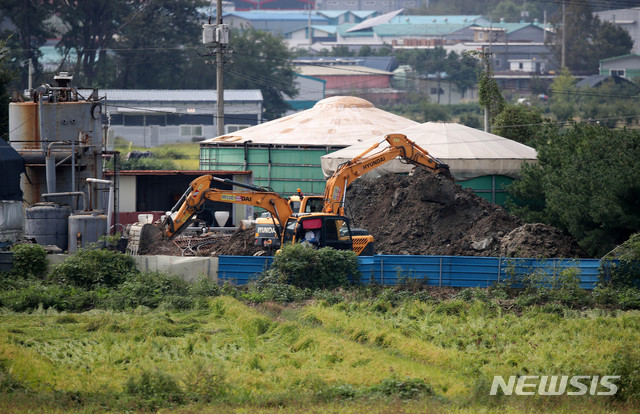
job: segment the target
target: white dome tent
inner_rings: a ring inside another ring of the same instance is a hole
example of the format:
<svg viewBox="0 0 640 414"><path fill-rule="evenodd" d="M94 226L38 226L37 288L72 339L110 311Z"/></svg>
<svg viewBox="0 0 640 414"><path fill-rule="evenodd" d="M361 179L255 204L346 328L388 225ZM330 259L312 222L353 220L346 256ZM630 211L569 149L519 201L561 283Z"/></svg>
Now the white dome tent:
<svg viewBox="0 0 640 414"><path fill-rule="evenodd" d="M336 96L321 100L312 108L295 114L203 141L200 145L200 170L252 170L254 184L271 187L280 194L296 194L297 188L301 188L305 194L324 194L325 181L320 164L320 157L333 151L364 141L370 140L398 130L420 124L409 119L379 109L366 100L351 96Z"/></svg>

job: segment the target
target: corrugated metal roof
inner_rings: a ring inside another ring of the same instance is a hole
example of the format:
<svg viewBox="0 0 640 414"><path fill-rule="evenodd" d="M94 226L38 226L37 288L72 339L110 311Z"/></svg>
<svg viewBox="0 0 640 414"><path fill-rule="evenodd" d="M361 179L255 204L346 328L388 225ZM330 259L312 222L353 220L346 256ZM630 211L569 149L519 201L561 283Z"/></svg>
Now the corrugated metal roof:
<svg viewBox="0 0 640 414"><path fill-rule="evenodd" d="M527 27L531 26L537 29L544 30L543 25L538 25L531 23L514 23L501 22L497 23L486 23L482 24L482 22L476 25L482 28L490 28L494 30L502 29L509 34Z"/></svg>
<svg viewBox="0 0 640 414"><path fill-rule="evenodd" d="M302 66L297 66L296 70L299 74L307 76L351 76L374 75L393 75L393 73L391 72L375 69L363 66L351 65L304 65Z"/></svg>
<svg viewBox="0 0 640 414"><path fill-rule="evenodd" d="M232 171L218 170L214 171L192 170L120 170L118 175L127 176L163 176L168 175L173 176L178 175L191 176L214 175L212 176L223 175L251 175L252 171ZM107 176L114 176L114 170L107 170L103 172Z"/></svg>
<svg viewBox="0 0 640 414"><path fill-rule="evenodd" d="M407 35L416 36L436 36L447 35L474 25L474 23L460 24L404 24L392 23L375 26L373 29L376 34L380 36L403 36Z"/></svg>
<svg viewBox="0 0 640 414"><path fill-rule="evenodd" d="M350 13L359 18L364 19L377 13L377 11L365 10L354 10L350 11Z"/></svg>
<svg viewBox="0 0 640 414"><path fill-rule="evenodd" d="M269 145L302 146L321 146L344 147L368 139L381 138L386 134L396 132L402 129L419 124L414 121L379 109L369 102L363 99L351 96L336 96L319 101L313 108L295 114L214 138L203 141L200 145L205 146L213 144L239 146L250 142L251 146L265 144Z"/></svg>
<svg viewBox="0 0 640 414"><path fill-rule="evenodd" d="M329 18L335 18L348 13L350 12L347 10L318 10L318 13Z"/></svg>
<svg viewBox="0 0 640 414"><path fill-rule="evenodd" d="M307 21L309 20L317 22L327 22L328 18L319 15L314 12L310 14L308 11L275 11L236 11L225 13L223 13L223 18L225 17L234 16L251 21L262 20L302 20Z"/></svg>
<svg viewBox="0 0 640 414"><path fill-rule="evenodd" d="M164 89L160 90L124 89L99 89L99 96L106 96L107 100L113 102L121 101L166 102L213 102L217 101L217 90L172 90ZM224 90L224 99L228 102L263 102L261 90ZM89 96L92 90L78 90L82 96Z"/></svg>
<svg viewBox="0 0 640 414"><path fill-rule="evenodd" d="M485 19L480 15L426 15L422 16L412 15L404 15L400 16L397 16L390 20L389 23L418 24L466 24L475 22L479 20L484 21Z"/></svg>
<svg viewBox="0 0 640 414"><path fill-rule="evenodd" d="M348 31L354 31L365 30L373 27L377 25L384 24L402 12L402 9L400 9L375 17L366 20L349 29Z"/></svg>
<svg viewBox="0 0 640 414"><path fill-rule="evenodd" d="M352 64L356 66L362 66L385 71L394 71L398 66L398 62L394 56L379 56L357 57L337 57L302 56L295 59L293 64L310 63L318 62L316 64Z"/></svg>

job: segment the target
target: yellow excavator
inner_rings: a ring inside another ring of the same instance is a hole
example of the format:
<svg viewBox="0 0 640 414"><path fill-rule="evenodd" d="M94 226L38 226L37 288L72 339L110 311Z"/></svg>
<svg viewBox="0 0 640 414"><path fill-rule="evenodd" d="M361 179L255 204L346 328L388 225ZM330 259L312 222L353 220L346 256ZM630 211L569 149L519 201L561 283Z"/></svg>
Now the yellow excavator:
<svg viewBox="0 0 640 414"><path fill-rule="evenodd" d="M336 214L316 213L293 213L287 199L270 190L208 175L204 175L194 180L174 207L164 218L159 226L145 225L136 239L130 237L128 250L132 253L144 253L152 242L160 238L171 239L187 228L193 217L202 210L205 200L251 205L263 208L271 215L280 245L298 243L304 241L315 247L330 247L342 250L352 250L359 255L373 255L373 236L367 235L353 235L348 218ZM210 188L213 180L247 188L248 191L225 190ZM308 239L309 232L314 234L313 239ZM279 223L286 223L282 227Z"/></svg>
<svg viewBox="0 0 640 414"><path fill-rule="evenodd" d="M405 162L424 167L434 173L444 175L448 178L452 178L447 164L432 156L425 150L402 134L387 134L383 141L374 144L362 153L350 160L340 165L327 182L325 188L323 212L345 215L345 198L347 188L353 181L367 173L399 157ZM386 140L389 146L379 149L380 144Z"/></svg>

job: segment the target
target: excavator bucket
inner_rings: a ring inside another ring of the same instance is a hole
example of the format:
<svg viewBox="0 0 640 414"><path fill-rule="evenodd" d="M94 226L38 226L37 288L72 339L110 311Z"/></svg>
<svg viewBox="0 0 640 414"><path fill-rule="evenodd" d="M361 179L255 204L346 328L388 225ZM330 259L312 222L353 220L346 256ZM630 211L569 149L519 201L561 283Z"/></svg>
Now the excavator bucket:
<svg viewBox="0 0 640 414"><path fill-rule="evenodd" d="M162 231L159 226L148 223L135 223L130 227L126 252L132 255L139 255L146 254L154 243L162 239Z"/></svg>

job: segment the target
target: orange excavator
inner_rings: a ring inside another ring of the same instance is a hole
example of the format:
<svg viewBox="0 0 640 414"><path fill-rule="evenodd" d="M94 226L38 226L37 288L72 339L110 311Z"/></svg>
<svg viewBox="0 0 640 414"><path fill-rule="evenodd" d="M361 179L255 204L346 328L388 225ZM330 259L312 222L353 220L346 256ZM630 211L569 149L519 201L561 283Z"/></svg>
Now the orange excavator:
<svg viewBox="0 0 640 414"><path fill-rule="evenodd" d="M171 239L187 228L193 217L203 208L205 200L251 205L263 208L270 213L281 245L298 243L305 240L315 247L330 247L342 250L352 250L359 255L373 255L373 236L353 234L347 218L339 215L319 212L313 213L293 213L287 199L266 188L253 186L208 175L194 179L178 202L162 221L160 226L148 225L139 231L139 235L129 240L131 247L127 247L131 253L144 252L151 243L161 237ZM225 190L209 188L214 180L246 188L248 191ZM312 232L315 237L311 240L306 240L307 235Z"/></svg>
<svg viewBox="0 0 640 414"><path fill-rule="evenodd" d="M340 165L327 181L325 189L323 212L345 215L345 197L347 188L354 180L375 169L399 157L405 162L424 167L434 173L439 173L451 178L449 166L431 155L425 150L402 134L389 134L384 138L390 146L375 151L383 141L376 143L359 155L347 162Z"/></svg>

